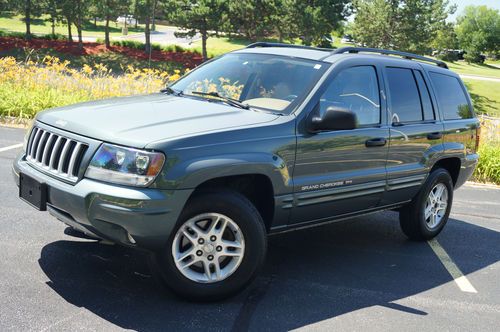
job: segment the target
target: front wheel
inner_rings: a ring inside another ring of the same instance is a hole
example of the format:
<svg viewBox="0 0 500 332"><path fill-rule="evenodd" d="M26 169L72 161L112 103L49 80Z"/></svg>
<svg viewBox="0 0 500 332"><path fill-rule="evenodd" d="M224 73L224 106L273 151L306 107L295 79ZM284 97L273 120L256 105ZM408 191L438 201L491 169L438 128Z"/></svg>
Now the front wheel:
<svg viewBox="0 0 500 332"><path fill-rule="evenodd" d="M413 240L428 240L438 235L445 225L448 219L452 204L453 196L453 183L450 175L445 169L439 168L431 173L415 198L406 206L400 209L400 223L403 233Z"/></svg>
<svg viewBox="0 0 500 332"><path fill-rule="evenodd" d="M198 194L190 200L182 213L165 249L155 255L155 267L168 287L181 296L194 300L216 300L230 296L248 284L255 276L263 264L267 247L266 231L261 216L254 206L240 193L225 191Z"/></svg>

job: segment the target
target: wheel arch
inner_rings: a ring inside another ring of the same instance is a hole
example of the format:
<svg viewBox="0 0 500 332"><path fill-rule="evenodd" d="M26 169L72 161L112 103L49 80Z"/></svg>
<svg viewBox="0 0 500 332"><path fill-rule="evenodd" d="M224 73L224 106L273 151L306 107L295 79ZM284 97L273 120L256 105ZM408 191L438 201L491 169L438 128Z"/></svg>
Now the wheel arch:
<svg viewBox="0 0 500 332"><path fill-rule="evenodd" d="M249 200L256 208L261 216L265 224L267 230L269 230L272 224L275 208L273 183L270 178L266 175L259 173L249 173L245 174L230 175L211 178L199 184L194 190L190 197L201 193L220 190L231 190L239 193Z"/></svg>
<svg viewBox="0 0 500 332"><path fill-rule="evenodd" d="M462 163L460 158L458 157L446 157L440 159L436 161L432 167L430 172L431 172L438 168L442 168L448 171L452 179L454 187L457 183L457 181L460 173L461 165Z"/></svg>

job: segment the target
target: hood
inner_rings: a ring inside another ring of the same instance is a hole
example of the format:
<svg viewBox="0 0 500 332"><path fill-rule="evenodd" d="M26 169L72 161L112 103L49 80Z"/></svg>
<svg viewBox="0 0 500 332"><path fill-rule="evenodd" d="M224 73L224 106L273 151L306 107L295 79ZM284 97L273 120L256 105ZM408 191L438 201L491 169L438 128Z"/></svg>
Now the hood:
<svg viewBox="0 0 500 332"><path fill-rule="evenodd" d="M144 147L149 143L167 140L178 137L225 130L232 128L251 126L272 121L279 115L236 108L217 102L209 102L187 97L178 97L161 93L157 94L123 97L83 103L51 109L37 114L37 120L51 126L85 136L107 142L140 148Z"/></svg>

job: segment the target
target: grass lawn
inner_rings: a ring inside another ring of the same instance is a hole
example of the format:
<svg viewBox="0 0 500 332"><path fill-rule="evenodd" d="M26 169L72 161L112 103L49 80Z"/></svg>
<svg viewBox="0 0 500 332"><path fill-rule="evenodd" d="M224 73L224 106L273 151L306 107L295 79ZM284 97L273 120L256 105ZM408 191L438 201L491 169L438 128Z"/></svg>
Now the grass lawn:
<svg viewBox="0 0 500 332"><path fill-rule="evenodd" d="M0 30L21 32L25 32L26 27L24 21L22 20L22 16L17 16L9 15L9 13L0 13ZM44 15L38 18L33 18L31 22L31 32L34 34L49 34L52 32L51 27L50 16ZM94 21L86 21L84 24L84 28L82 34L85 37L91 37L104 38L104 29L105 22L97 22L97 26L94 26ZM117 26L114 22L110 22L110 36L115 37L122 36L121 30L122 26ZM63 35L67 35L67 25L59 23L55 27L55 32ZM129 33L136 33L144 31L143 27L139 25L138 29L128 26ZM73 37L77 36L76 26L73 25L72 30Z"/></svg>
<svg viewBox="0 0 500 332"><path fill-rule="evenodd" d="M484 113L496 117L500 117L500 82L495 82L471 79L466 78L464 81L473 100L475 109L477 113Z"/></svg>
<svg viewBox="0 0 500 332"><path fill-rule="evenodd" d="M500 68L493 66L489 63L483 64L468 64L464 61L458 61L451 63L447 63L450 69L455 72L459 74L465 74L481 76L488 77L500 78Z"/></svg>
<svg viewBox="0 0 500 332"><path fill-rule="evenodd" d="M213 37L209 37L207 41L207 47L208 53L210 57L216 56L232 51L243 48L248 45L252 43L250 40L242 38ZM191 44L191 48L198 50L201 54L202 45L201 40L197 40ZM347 46L354 46L351 44L344 44L340 43L340 38L335 38L333 45L337 48ZM278 42L278 39L267 38L261 41L272 42ZM299 45L299 39L295 42Z"/></svg>
<svg viewBox="0 0 500 332"><path fill-rule="evenodd" d="M250 40L239 38L215 37L209 37L207 41L207 51L210 57L218 56L222 54L243 48L248 45L252 43ZM197 40L191 44L191 48L196 50L201 53L202 49L202 40ZM275 40L270 39L265 41L273 42L277 42Z"/></svg>
<svg viewBox="0 0 500 332"><path fill-rule="evenodd" d="M35 62L39 62L47 55L58 57L61 61L68 60L71 68L80 69L85 64L92 66L95 64L102 64L112 69L114 74L119 74L124 72L123 68L125 68L129 65L131 65L135 68L149 68L149 64L147 60L138 59L114 52L106 52L90 55L81 55L77 56L59 52L49 48L49 49L28 50L20 49L13 49L6 51L0 51L0 57L9 56L13 56L19 61L23 61L30 59ZM176 62L164 61L151 61L150 67L171 73L176 69L183 69L183 65Z"/></svg>

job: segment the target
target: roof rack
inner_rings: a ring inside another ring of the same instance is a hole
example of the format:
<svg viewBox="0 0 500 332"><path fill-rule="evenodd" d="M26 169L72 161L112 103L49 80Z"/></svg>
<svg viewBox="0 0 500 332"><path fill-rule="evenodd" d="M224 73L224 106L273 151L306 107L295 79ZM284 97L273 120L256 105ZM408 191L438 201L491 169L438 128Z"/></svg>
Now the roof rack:
<svg viewBox="0 0 500 332"><path fill-rule="evenodd" d="M272 47L291 48L306 49L324 51L332 52L334 50L331 48L321 48L309 46L280 43L270 42L257 42L250 44L244 48L249 48L268 47Z"/></svg>
<svg viewBox="0 0 500 332"><path fill-rule="evenodd" d="M364 53L377 53L385 55L394 55L399 56L405 59L412 60L418 60L433 63L442 68L449 69L446 63L442 61L410 53L397 51L389 50L374 48L352 47L343 47L335 50L330 53L332 54L355 53L363 52Z"/></svg>

